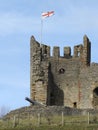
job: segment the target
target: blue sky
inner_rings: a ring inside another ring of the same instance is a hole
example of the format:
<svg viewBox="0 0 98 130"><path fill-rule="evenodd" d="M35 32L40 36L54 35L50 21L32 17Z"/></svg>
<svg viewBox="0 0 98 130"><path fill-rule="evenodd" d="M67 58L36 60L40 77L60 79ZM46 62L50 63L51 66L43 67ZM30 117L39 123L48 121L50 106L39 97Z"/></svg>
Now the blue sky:
<svg viewBox="0 0 98 130"><path fill-rule="evenodd" d="M35 36L36 40L40 42L41 38L40 33L41 35L41 13L44 12L51 11L51 10L55 11L55 15L51 17L44 19L43 24L43 43L51 46L55 46L56 45L61 46L61 56L62 54L62 48L65 46L71 46L71 47L73 51L73 46L79 44L83 42L83 36L86 34L89 38L92 44L92 50L91 61L94 62L98 62L98 26L98 0L80 0L82 1L76 0L8 0L2 0L4 1L0 1L0 107L4 106L9 108L10 110L25 106L30 104L24 100L27 95L29 98L30 92L30 39L31 35Z"/></svg>

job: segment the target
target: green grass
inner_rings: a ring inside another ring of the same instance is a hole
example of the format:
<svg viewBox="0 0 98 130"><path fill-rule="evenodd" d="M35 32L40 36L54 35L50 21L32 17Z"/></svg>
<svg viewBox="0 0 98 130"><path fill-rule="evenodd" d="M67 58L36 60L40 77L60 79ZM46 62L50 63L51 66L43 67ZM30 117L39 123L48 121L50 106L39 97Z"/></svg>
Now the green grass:
<svg viewBox="0 0 98 130"><path fill-rule="evenodd" d="M20 117L20 119L16 118L14 123L14 119L13 117L10 121L9 119L5 120L0 120L0 130L98 130L98 118L96 115L96 118L91 116L90 117L90 124L88 124L87 116L64 116L64 126L62 126L62 116L55 116L41 117L40 121L38 124L38 120L37 116L35 117L32 116L31 118L25 118L21 119Z"/></svg>
<svg viewBox="0 0 98 130"><path fill-rule="evenodd" d="M41 126L37 127L36 125L36 127L32 126L24 126L20 127L20 126L13 128L0 128L0 130L98 130L98 125L76 125L70 124L72 125L64 125L63 127L61 126Z"/></svg>

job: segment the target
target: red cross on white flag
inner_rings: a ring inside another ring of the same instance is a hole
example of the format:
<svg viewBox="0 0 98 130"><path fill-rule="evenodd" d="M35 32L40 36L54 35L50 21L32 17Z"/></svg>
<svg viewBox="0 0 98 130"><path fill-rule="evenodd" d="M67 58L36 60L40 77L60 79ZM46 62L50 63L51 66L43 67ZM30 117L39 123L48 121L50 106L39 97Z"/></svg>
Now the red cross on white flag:
<svg viewBox="0 0 98 130"><path fill-rule="evenodd" d="M54 11L49 11L51 12L43 12L41 16L42 16L42 18L50 17L50 16L54 15Z"/></svg>
<svg viewBox="0 0 98 130"><path fill-rule="evenodd" d="M49 11L47 12L43 12L41 15L41 19L42 17L41 22L41 45L42 43L42 38L43 26L43 19L47 17L49 17L53 15L54 15L54 11Z"/></svg>

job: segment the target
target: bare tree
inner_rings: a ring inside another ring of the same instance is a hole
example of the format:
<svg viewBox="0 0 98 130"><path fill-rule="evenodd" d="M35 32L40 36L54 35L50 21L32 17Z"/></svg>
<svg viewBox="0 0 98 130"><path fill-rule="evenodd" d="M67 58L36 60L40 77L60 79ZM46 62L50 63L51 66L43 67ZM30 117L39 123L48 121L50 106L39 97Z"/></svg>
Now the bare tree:
<svg viewBox="0 0 98 130"><path fill-rule="evenodd" d="M0 118L7 114L9 112L10 108L6 106L1 106L0 109Z"/></svg>

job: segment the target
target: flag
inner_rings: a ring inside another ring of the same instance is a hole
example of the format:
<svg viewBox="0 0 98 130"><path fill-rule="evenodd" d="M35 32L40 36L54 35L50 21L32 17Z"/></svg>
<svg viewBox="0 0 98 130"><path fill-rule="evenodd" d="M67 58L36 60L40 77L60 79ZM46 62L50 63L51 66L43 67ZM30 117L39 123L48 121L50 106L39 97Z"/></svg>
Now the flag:
<svg viewBox="0 0 98 130"><path fill-rule="evenodd" d="M54 11L49 11L51 12L43 12L42 14L42 18L50 17L50 16L54 15Z"/></svg>

